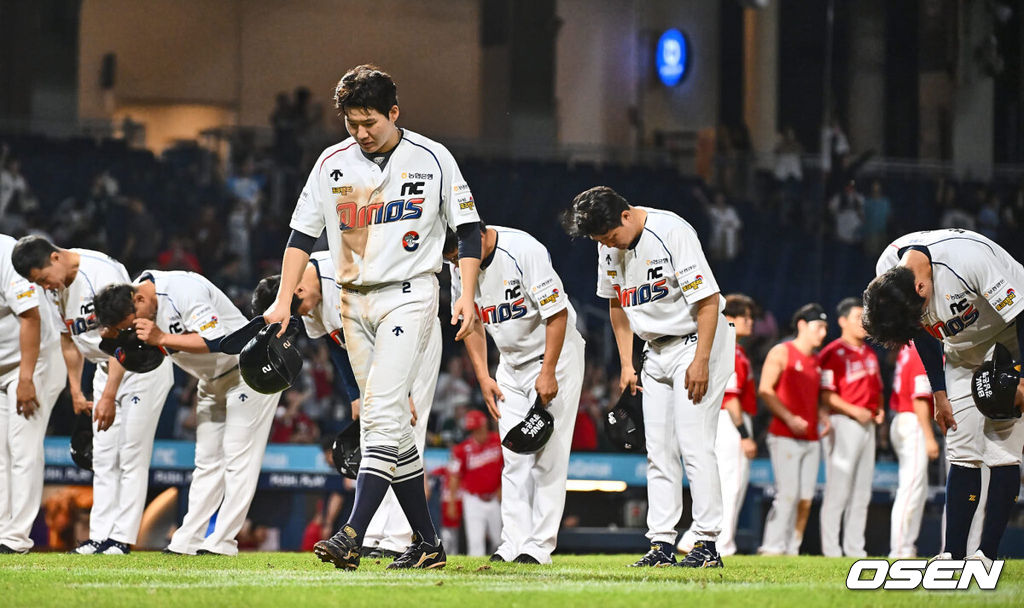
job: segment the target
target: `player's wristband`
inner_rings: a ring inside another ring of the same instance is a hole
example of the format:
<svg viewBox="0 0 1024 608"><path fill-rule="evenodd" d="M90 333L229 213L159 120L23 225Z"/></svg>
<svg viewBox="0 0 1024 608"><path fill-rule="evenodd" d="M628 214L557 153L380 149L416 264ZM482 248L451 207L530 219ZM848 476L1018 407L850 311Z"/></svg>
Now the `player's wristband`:
<svg viewBox="0 0 1024 608"><path fill-rule="evenodd" d="M735 426L740 435L741 439L749 439L750 437L745 424L741 423Z"/></svg>

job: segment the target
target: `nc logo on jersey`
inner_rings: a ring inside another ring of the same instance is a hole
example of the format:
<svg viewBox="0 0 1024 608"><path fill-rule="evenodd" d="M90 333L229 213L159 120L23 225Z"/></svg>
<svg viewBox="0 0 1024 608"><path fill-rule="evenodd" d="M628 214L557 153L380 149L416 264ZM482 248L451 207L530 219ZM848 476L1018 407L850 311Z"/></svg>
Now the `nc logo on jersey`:
<svg viewBox="0 0 1024 608"><path fill-rule="evenodd" d="M683 293L696 290L703 284L703 279L702 275L697 275L694 280L681 286Z"/></svg>
<svg viewBox="0 0 1024 608"><path fill-rule="evenodd" d="M67 319L64 321L69 333L76 336L98 328L99 324L95 316L93 303L89 302L80 307L80 316L74 319Z"/></svg>
<svg viewBox="0 0 1024 608"><path fill-rule="evenodd" d="M336 205L336 210L339 220L339 229L343 231L355 228L364 228L372 224L379 224L418 219L422 216L422 206L425 200L424 198L414 198L410 199L400 199L385 203L372 203L361 207L355 202L341 202Z"/></svg>
<svg viewBox="0 0 1024 608"><path fill-rule="evenodd" d="M402 241L403 248L407 251L411 252L416 250L418 247L419 234L414 231L409 231L403 236Z"/></svg>
<svg viewBox="0 0 1024 608"><path fill-rule="evenodd" d="M995 305L995 310L1000 311L1006 308L1014 305L1015 301L1015 291L1011 288L1007 289L1005 297Z"/></svg>
<svg viewBox="0 0 1024 608"><path fill-rule="evenodd" d="M951 337L956 335L977 321L980 314L974 305L965 300L957 302L950 302L949 307L951 313L956 316L945 322L941 321L934 324L924 326L926 331L935 338L941 341L946 337Z"/></svg>
<svg viewBox="0 0 1024 608"><path fill-rule="evenodd" d="M491 306L482 307L476 306L478 318L485 324L500 323L521 318L527 314L527 310L525 306L525 298L521 297L513 301Z"/></svg>
<svg viewBox="0 0 1024 608"><path fill-rule="evenodd" d="M621 288L617 285L614 286L620 304L623 308L657 301L667 296L669 292L666 286L667 279L663 278L651 283L646 283L635 287Z"/></svg>

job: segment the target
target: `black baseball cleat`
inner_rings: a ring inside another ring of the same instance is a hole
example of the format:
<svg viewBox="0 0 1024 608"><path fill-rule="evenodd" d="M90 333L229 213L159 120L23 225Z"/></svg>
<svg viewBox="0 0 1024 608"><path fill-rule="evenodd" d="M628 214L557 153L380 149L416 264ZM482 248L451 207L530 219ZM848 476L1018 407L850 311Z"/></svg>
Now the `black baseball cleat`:
<svg viewBox="0 0 1024 608"><path fill-rule="evenodd" d="M387 569L440 569L446 565L446 554L439 537L432 543L420 540L418 536L414 535L413 541L409 548L400 556L387 566Z"/></svg>
<svg viewBox="0 0 1024 608"><path fill-rule="evenodd" d="M166 547L160 552L163 554L174 555L178 555L180 556L189 554L185 553L172 550L170 547Z"/></svg>
<svg viewBox="0 0 1024 608"><path fill-rule="evenodd" d="M528 554L523 553L517 556L513 561L514 563L539 565L541 563L536 558Z"/></svg>
<svg viewBox="0 0 1024 608"><path fill-rule="evenodd" d="M0 554L27 554L29 551L19 551L14 549L10 547L5 544L0 544Z"/></svg>
<svg viewBox="0 0 1024 608"><path fill-rule="evenodd" d="M130 554L130 548L128 544L113 540L114 539L107 539L101 543L96 549L96 554L113 555L126 555Z"/></svg>
<svg viewBox="0 0 1024 608"><path fill-rule="evenodd" d="M724 563L715 546L714 541L696 541L692 549L681 562L677 563L676 566L687 568L720 568L724 567Z"/></svg>
<svg viewBox="0 0 1024 608"><path fill-rule="evenodd" d="M68 554L90 555L98 553L98 548L102 546L103 542L100 542L90 539L79 544L76 548L69 551Z"/></svg>
<svg viewBox="0 0 1024 608"><path fill-rule="evenodd" d="M493 554L489 557L489 562L499 562L503 563L507 561L497 552Z"/></svg>
<svg viewBox="0 0 1024 608"><path fill-rule="evenodd" d="M356 533L352 527L347 525L329 539L317 542L314 546L314 553L321 561L332 563L339 569L354 570L358 568L360 559L359 544L355 541Z"/></svg>
<svg viewBox="0 0 1024 608"><path fill-rule="evenodd" d="M652 545L649 551L639 560L629 567L664 567L676 565L675 554L668 554L663 551L656 545Z"/></svg>

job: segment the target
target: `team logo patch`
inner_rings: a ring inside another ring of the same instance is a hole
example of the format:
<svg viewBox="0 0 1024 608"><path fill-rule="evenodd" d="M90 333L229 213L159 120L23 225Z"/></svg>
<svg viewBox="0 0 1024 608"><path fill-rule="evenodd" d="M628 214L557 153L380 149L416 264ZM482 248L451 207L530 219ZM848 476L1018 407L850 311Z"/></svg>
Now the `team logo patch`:
<svg viewBox="0 0 1024 608"><path fill-rule="evenodd" d="M346 186L334 187L331 188L332 194L336 194L345 195L350 194L353 190L353 186L345 185Z"/></svg>
<svg viewBox="0 0 1024 608"><path fill-rule="evenodd" d="M681 286L683 292L693 291L698 289L703 283L703 279L702 275L697 275L694 280Z"/></svg>
<svg viewBox="0 0 1024 608"><path fill-rule="evenodd" d="M1000 311L1003 309L1014 305L1016 295L1014 290L1011 288L1007 289L1005 297L995 305L996 311Z"/></svg>
<svg viewBox="0 0 1024 608"><path fill-rule="evenodd" d="M418 247L419 234L414 231L409 231L403 236L402 241L403 248L407 251L411 252L416 250Z"/></svg>
<svg viewBox="0 0 1024 608"><path fill-rule="evenodd" d="M559 289L554 289L550 295L544 298L539 301L539 305L542 306L553 303L557 301L559 297Z"/></svg>
<svg viewBox="0 0 1024 608"><path fill-rule="evenodd" d="M216 327L218 323L218 318L214 315L208 322L200 326L200 331L205 331Z"/></svg>
<svg viewBox="0 0 1024 608"><path fill-rule="evenodd" d="M19 300L33 296L35 293L35 285L31 286L25 291L17 294L16 299Z"/></svg>

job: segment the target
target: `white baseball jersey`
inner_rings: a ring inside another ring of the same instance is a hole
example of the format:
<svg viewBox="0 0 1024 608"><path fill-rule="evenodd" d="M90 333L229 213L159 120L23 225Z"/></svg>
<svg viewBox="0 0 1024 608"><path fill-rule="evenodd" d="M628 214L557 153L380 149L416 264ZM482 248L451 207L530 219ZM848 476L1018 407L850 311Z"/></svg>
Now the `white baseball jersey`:
<svg viewBox="0 0 1024 608"><path fill-rule="evenodd" d="M70 249L80 257L78 272L70 285L55 291L54 296L62 324L61 332L70 334L71 339L86 359L97 364L106 362L111 356L99 349L101 339L98 322L95 315L93 301L97 293L109 284L122 284L131 281L128 273L123 265L104 253L85 249Z"/></svg>
<svg viewBox="0 0 1024 608"><path fill-rule="evenodd" d="M210 342L220 339L245 325L248 321L226 295L203 276L192 272L146 270L136 279L136 285L150 279L155 285L158 301L155 323L163 332L175 334L197 333ZM189 353L168 349L173 362L190 374L201 380L213 380L238 365L238 356L221 353Z"/></svg>
<svg viewBox="0 0 1024 608"><path fill-rule="evenodd" d="M495 249L490 256L482 261L475 300L477 314L507 364L518 366L538 358L544 354L546 342L545 321L562 310L568 310L567 339L576 329L576 315L559 277L552 266L549 253L543 245L530 235L518 230L490 225L497 233ZM453 304L461 295L461 275L456 265L450 265Z"/></svg>
<svg viewBox="0 0 1024 608"><path fill-rule="evenodd" d="M312 309L308 314L301 316L307 333L310 338L315 339L327 335L338 345L344 347L344 338L340 308L340 300L341 288L335 280L336 273L334 264L330 252L322 251L311 254L310 261L314 266L319 278L322 296L320 304Z"/></svg>
<svg viewBox="0 0 1024 608"><path fill-rule="evenodd" d="M617 298L626 314L633 332L644 341L666 336L685 336L697 331L696 302L720 291L704 254L696 232L691 225L674 213L647 207L638 207L648 213L642 233L635 247L625 250L598 245L598 277L597 296L608 299ZM724 309L724 299L720 299L719 312Z"/></svg>
<svg viewBox="0 0 1024 608"><path fill-rule="evenodd" d="M336 262L336 281L342 285L367 286L403 281L420 274L440 272L443 263L441 254L446 228L479 221L471 192L451 154L440 144L408 130L402 130L402 137L383 167L364 155L354 139L350 138L325 150L316 162L293 212L290 228L316 238L326 229L329 250Z"/></svg>
<svg viewBox="0 0 1024 608"><path fill-rule="evenodd" d="M39 308L41 320L40 350L56 342L58 336L53 310L42 293L42 289L17 273L12 265L11 256L16 240L7 235L0 235L0 294L0 374L5 373L17 367L21 361L19 315L33 308Z"/></svg>
<svg viewBox="0 0 1024 608"><path fill-rule="evenodd" d="M881 255L876 266L876 274L881 275L897 265L909 247L922 247L931 259L933 292L921 320L922 326L934 337L944 342L947 350L964 350L991 342L1024 308L1020 301L1024 294L1024 268L996 243L977 233L960 229L946 229L910 233L893 241Z"/></svg>

